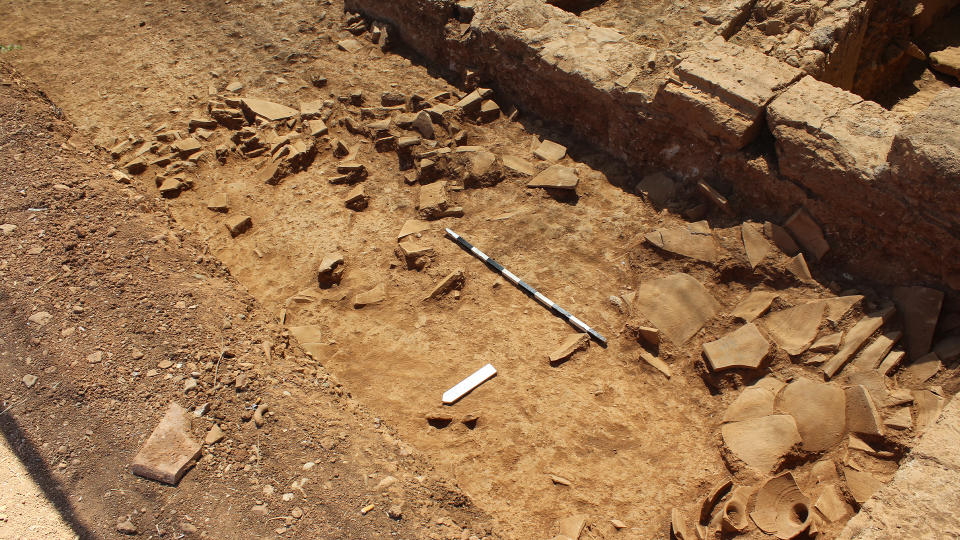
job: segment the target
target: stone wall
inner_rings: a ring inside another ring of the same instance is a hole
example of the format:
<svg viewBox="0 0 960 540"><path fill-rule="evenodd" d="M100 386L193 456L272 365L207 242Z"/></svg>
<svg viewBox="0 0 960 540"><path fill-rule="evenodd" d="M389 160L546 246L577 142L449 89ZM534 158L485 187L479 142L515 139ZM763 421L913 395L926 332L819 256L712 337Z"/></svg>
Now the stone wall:
<svg viewBox="0 0 960 540"><path fill-rule="evenodd" d="M644 59L657 58L657 51L629 42L614 30L598 27L558 8L536 0L346 0L346 8L391 24L393 34L435 65L458 75L474 69L483 84L495 88L499 96L621 159L638 171L650 167L665 169L677 179L693 182L702 179L732 188L730 201L743 217L783 219L802 205L821 223L833 248L827 261L848 269L854 274L889 282L916 281L960 290L960 226L957 222L960 191L957 89L943 92L928 109L901 125L900 118L876 104L814 78L755 49L732 44L718 37L683 50L671 65L649 65Z"/></svg>
<svg viewBox="0 0 960 540"><path fill-rule="evenodd" d="M863 505L859 513L851 519L838 537L842 540L883 540L895 538L960 538L960 508L956 504L960 499L960 440L960 400L953 399L945 408L937 423L929 428L902 464L892 480Z"/></svg>

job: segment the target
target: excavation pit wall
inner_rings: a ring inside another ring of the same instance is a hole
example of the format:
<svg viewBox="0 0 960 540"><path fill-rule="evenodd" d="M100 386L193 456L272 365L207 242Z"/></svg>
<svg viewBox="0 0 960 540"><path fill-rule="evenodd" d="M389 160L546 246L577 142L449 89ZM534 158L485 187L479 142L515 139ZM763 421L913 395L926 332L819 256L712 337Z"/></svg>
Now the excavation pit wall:
<svg viewBox="0 0 960 540"><path fill-rule="evenodd" d="M475 71L481 84L493 87L503 99L563 129L588 144L600 148L628 164L637 178L654 169L666 170L676 179L692 183L703 180L722 189L738 216L780 222L802 206L820 223L832 248L823 260L811 263L813 273L828 265L883 283L919 282L950 290L960 289L960 108L960 87L940 92L927 108L912 117L903 117L755 49L726 41L742 23L749 2L732 3L729 9L717 11L714 30L702 39L673 55L631 42L615 30L595 25L571 13L537 0L458 2L443 0L347 0L345 8L389 24L392 38L400 40L433 65L457 75Z"/></svg>

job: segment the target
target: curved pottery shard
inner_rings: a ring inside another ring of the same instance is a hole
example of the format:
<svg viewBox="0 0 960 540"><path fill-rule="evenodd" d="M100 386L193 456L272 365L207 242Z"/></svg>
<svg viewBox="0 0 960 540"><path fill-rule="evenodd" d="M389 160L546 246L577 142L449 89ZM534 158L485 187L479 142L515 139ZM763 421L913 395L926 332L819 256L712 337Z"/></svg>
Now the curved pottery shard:
<svg viewBox="0 0 960 540"><path fill-rule="evenodd" d="M712 371L722 371L728 369L757 369L769 353L770 345L753 323L749 323L717 340L703 344L702 350Z"/></svg>
<svg viewBox="0 0 960 540"><path fill-rule="evenodd" d="M678 508L673 508L671 514L671 537L677 540L695 540L695 536L691 534L687 525L686 518L682 512Z"/></svg>
<svg viewBox="0 0 960 540"><path fill-rule="evenodd" d="M774 405L775 397L772 391L765 388L755 387L747 387L726 410L722 419L723 423L739 421L771 415L774 413Z"/></svg>
<svg viewBox="0 0 960 540"><path fill-rule="evenodd" d="M640 311L669 341L678 346L683 344L695 334L711 319L716 315L720 305L701 283L690 275L678 273L643 284L637 292L635 302Z"/></svg>
<svg viewBox="0 0 960 540"><path fill-rule="evenodd" d="M768 480L759 490L756 498L755 509L750 515L758 527L766 533L785 540L795 538L808 529L812 525L813 515L807 497L803 495L790 472L785 472Z"/></svg>
<svg viewBox="0 0 960 540"><path fill-rule="evenodd" d="M740 486L735 488L724 505L722 513L722 527L724 531L740 533L745 532L750 525L750 520L747 513L747 504L749 499L752 494L752 489L744 486Z"/></svg>
<svg viewBox="0 0 960 540"><path fill-rule="evenodd" d="M802 354L813 342L815 338L825 311L824 303L813 302L769 314L763 319L768 332L775 342L791 356Z"/></svg>
<svg viewBox="0 0 960 540"><path fill-rule="evenodd" d="M810 452L821 452L831 448L842 440L845 434L847 425L845 392L839 386L815 381L803 378L799 378L786 386L780 397L778 405L781 410L793 416L796 421L802 440L803 449Z"/></svg>
<svg viewBox="0 0 960 540"><path fill-rule="evenodd" d="M748 466L766 474L774 469L787 454L802 440L793 416L777 414L724 424L720 429L724 445L734 456L742 461Z"/></svg>

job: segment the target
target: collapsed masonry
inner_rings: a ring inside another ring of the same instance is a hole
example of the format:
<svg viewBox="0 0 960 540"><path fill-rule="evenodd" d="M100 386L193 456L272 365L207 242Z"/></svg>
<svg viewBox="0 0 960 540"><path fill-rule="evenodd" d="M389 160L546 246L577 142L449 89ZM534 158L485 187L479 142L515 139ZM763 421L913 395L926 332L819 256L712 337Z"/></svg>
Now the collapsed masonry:
<svg viewBox="0 0 960 540"><path fill-rule="evenodd" d="M731 202L746 216L783 218L803 206L823 227L841 265L856 265L857 274L884 281L919 280L960 289L960 90L946 89L925 109L907 120L840 87L853 88L852 69L877 47L868 43L868 14L881 8L868 1L831 2L826 17L811 22L810 44L794 43L791 50L770 47L771 56L730 39L758 2L739 0L705 15L713 36L675 55L630 42L622 34L537 0L454 1L450 0L346 0L346 8L392 25L389 32L434 64L479 79L522 108L561 125L637 168L657 167L691 183L705 179L732 192ZM946 0L917 6L909 23L921 27L957 2ZM888 53L886 63L873 70L875 77L903 68ZM830 40L815 40L826 31ZM815 59L801 62L800 53Z"/></svg>

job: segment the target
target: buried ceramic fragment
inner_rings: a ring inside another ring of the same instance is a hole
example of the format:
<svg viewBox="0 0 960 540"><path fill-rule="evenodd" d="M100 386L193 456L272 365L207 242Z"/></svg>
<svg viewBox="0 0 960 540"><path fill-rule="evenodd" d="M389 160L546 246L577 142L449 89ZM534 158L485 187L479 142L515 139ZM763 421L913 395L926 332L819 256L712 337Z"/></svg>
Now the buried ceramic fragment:
<svg viewBox="0 0 960 540"><path fill-rule="evenodd" d="M714 485L711 490L702 502L698 522L705 525L711 521L714 509L720 500L729 492L732 487L732 480L727 479Z"/></svg>
<svg viewBox="0 0 960 540"><path fill-rule="evenodd" d="M898 430L906 430L912 428L912 419L909 407L902 407L889 416L889 418L885 421L885 425L890 428Z"/></svg>
<svg viewBox="0 0 960 540"><path fill-rule="evenodd" d="M753 290L736 306L731 314L734 318L742 320L745 322L751 322L758 317L767 311L774 299L778 297L778 293L770 291L760 290Z"/></svg>
<svg viewBox="0 0 960 540"><path fill-rule="evenodd" d="M812 343L816 336L826 307L818 301L767 314L762 320L772 339L791 356L795 356L804 352Z"/></svg>
<svg viewBox="0 0 960 540"><path fill-rule="evenodd" d="M559 526L561 536L575 540L579 539L586 524L586 518L583 514L578 514L561 520Z"/></svg>
<svg viewBox="0 0 960 540"><path fill-rule="evenodd" d="M823 336L818 339L807 349L812 352L826 352L833 353L838 350L842 340L842 335L841 331L836 333L830 334Z"/></svg>
<svg viewBox="0 0 960 540"><path fill-rule="evenodd" d="M826 486L823 491L817 499L814 506L829 522L836 522L850 516L854 513L852 506L842 499L836 486L831 484Z"/></svg>
<svg viewBox="0 0 960 540"><path fill-rule="evenodd" d="M712 371L719 371L738 368L757 369L769 352L770 345L753 323L749 323L717 340L703 344L702 349Z"/></svg>
<svg viewBox="0 0 960 540"><path fill-rule="evenodd" d="M758 491L755 504L755 510L749 515L760 529L781 539L793 539L809 529L813 520L813 515L807 498L800 490L790 472L785 472L766 481Z"/></svg>
<svg viewBox="0 0 960 540"><path fill-rule="evenodd" d="M890 392L887 387L884 377L874 370L868 371L854 371L845 375L842 379L843 386L861 385L868 391L874 402L880 408L888 406L890 401Z"/></svg>
<svg viewBox="0 0 960 540"><path fill-rule="evenodd" d="M654 356L645 350L641 349L640 352L640 358L652 367L656 369L669 379L672 375L672 372L669 366L664 361L659 358Z"/></svg>
<svg viewBox="0 0 960 540"><path fill-rule="evenodd" d="M754 387L763 388L770 391L776 396L781 392L786 385L785 382L772 375L767 375L759 380L753 385Z"/></svg>
<svg viewBox="0 0 960 540"><path fill-rule="evenodd" d="M845 393L839 386L800 378L786 386L780 397L778 405L781 410L789 414L795 419L802 441L803 449L810 452L819 452L829 449L842 440L846 429Z"/></svg>
<svg viewBox="0 0 960 540"><path fill-rule="evenodd" d="M881 363L877 370L879 374L888 376L899 366L907 354L903 351L891 351Z"/></svg>
<svg viewBox="0 0 960 540"><path fill-rule="evenodd" d="M911 392L916 406L916 417L915 428L917 433L921 432L938 418L943 408L944 402L944 398L929 390L920 390Z"/></svg>
<svg viewBox="0 0 960 540"><path fill-rule="evenodd" d="M840 349L823 365L822 370L826 378L831 378L839 372L851 358L878 329L895 314L895 308L889 307L867 315L846 332Z"/></svg>
<svg viewBox="0 0 960 540"><path fill-rule="evenodd" d="M748 502L753 492L751 488L743 486L739 486L733 490L730 496L724 504L721 515L721 526L724 531L734 533L740 533L745 532L750 525L750 520L748 516L747 507Z"/></svg>
<svg viewBox="0 0 960 540"><path fill-rule="evenodd" d="M691 534L687 524L686 518L682 512L678 508L673 508L671 512L671 537L676 540L696 540L695 536Z"/></svg>
<svg viewBox="0 0 960 540"><path fill-rule="evenodd" d="M481 368L443 394L442 398L443 404L452 404L493 376L497 373L495 368L491 364L487 364Z"/></svg>
<svg viewBox="0 0 960 540"><path fill-rule="evenodd" d="M741 236L747 258L752 268L756 268L773 250L773 246L770 242L764 235L761 229L761 225L752 223L741 223Z"/></svg>
<svg viewBox="0 0 960 540"><path fill-rule="evenodd" d="M942 363L938 355L933 351L913 361L913 362L902 370L901 380L911 385L921 385L934 376L942 368Z"/></svg>
<svg viewBox="0 0 960 540"><path fill-rule="evenodd" d="M636 302L639 311L671 342L676 345L682 345L701 329L706 322L713 318L719 309L720 305L701 283L688 274L677 273L660 279L644 283L637 291Z"/></svg>
<svg viewBox="0 0 960 540"><path fill-rule="evenodd" d="M844 467L844 475L848 489L856 502L862 505L877 491L883 486L883 482L871 474L866 472L859 471L850 467Z"/></svg>
<svg viewBox="0 0 960 540"><path fill-rule="evenodd" d="M930 351L944 297L941 291L924 287L899 287L893 290L894 301L904 323L907 344L907 351L912 359L917 360Z"/></svg>
<svg viewBox="0 0 960 540"><path fill-rule="evenodd" d="M871 456L883 459L891 459L895 456L891 451L878 450L873 447L855 434L851 433L848 436L848 449L861 451Z"/></svg>
<svg viewBox="0 0 960 540"><path fill-rule="evenodd" d="M902 336L902 332L895 330L883 333L866 346L862 350L851 363L857 370L864 371L877 369L882 361L893 348Z"/></svg>
<svg viewBox="0 0 960 540"><path fill-rule="evenodd" d="M808 266L802 253L801 253L789 259L785 266L785 268L793 274L800 281L806 283L812 283L814 282Z"/></svg>
<svg viewBox="0 0 960 540"><path fill-rule="evenodd" d="M865 387L861 385L855 385L845 389L846 405L846 422L847 428L850 432L874 436L879 436L883 434L883 424L882 419L872 397Z"/></svg>
<svg viewBox="0 0 960 540"><path fill-rule="evenodd" d="M722 440L727 450L747 465L762 472L768 472L774 469L780 462L801 440L794 417L787 415L770 415L768 416L724 424L721 428Z"/></svg>
<svg viewBox="0 0 960 540"><path fill-rule="evenodd" d="M730 490L732 486L732 482L729 478L715 485L701 503L699 517L696 526L697 534L698 538L705 538L709 537L708 530L715 529L717 524L714 518L717 505Z"/></svg>
<svg viewBox="0 0 960 540"><path fill-rule="evenodd" d="M714 262L717 258L717 250L716 241L706 221L694 222L679 228L673 229L662 228L647 233L646 240L660 249L676 254L707 262Z"/></svg>
<svg viewBox="0 0 960 540"><path fill-rule="evenodd" d="M825 305L825 316L827 320L834 323L838 323L850 310L865 298L861 295L847 295L849 296L836 297L818 300Z"/></svg>
<svg viewBox="0 0 960 540"><path fill-rule="evenodd" d="M741 421L771 415L774 411L774 394L769 389L754 386L746 388L726 410L722 419L722 423Z"/></svg>

